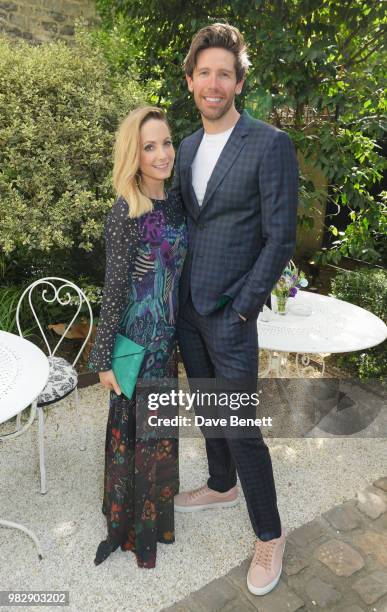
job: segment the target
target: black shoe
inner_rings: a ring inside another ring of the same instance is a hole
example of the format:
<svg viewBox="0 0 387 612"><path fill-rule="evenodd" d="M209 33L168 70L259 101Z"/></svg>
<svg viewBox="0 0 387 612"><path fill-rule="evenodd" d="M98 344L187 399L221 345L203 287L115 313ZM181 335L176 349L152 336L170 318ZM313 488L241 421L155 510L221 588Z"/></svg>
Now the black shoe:
<svg viewBox="0 0 387 612"><path fill-rule="evenodd" d="M94 560L94 564L97 565L101 564L108 556L118 548L119 544L114 543L114 544L106 540L100 543L97 550L95 559Z"/></svg>

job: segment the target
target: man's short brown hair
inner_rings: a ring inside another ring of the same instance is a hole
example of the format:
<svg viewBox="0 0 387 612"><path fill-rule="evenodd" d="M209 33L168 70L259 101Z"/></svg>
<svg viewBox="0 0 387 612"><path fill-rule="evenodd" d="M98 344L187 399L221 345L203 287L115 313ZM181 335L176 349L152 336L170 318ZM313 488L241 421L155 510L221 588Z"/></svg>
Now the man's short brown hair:
<svg viewBox="0 0 387 612"><path fill-rule="evenodd" d="M240 82L245 76L250 64L248 57L246 44L240 31L235 27L228 24L220 23L214 23L199 30L193 38L189 51L184 61L183 66L186 75L192 78L193 73L196 65L197 56L200 51L210 48L222 48L232 52L235 58L235 65L237 82Z"/></svg>

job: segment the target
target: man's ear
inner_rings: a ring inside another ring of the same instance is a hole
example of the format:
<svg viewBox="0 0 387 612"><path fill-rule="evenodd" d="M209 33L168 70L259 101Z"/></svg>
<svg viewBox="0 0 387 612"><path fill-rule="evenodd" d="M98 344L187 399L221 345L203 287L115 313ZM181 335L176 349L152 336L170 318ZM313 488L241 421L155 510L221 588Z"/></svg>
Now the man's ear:
<svg viewBox="0 0 387 612"><path fill-rule="evenodd" d="M186 75L186 79L189 91L192 93L193 91L193 80L187 73Z"/></svg>
<svg viewBox="0 0 387 612"><path fill-rule="evenodd" d="M237 95L241 94L245 80L245 78L244 78L236 84L236 88L235 92Z"/></svg>

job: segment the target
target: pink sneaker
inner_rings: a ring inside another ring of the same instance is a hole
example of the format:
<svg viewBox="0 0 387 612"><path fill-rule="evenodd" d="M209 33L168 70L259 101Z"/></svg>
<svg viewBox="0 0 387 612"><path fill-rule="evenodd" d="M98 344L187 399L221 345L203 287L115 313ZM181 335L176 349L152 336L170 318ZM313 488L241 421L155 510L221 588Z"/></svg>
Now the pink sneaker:
<svg viewBox="0 0 387 612"><path fill-rule="evenodd" d="M255 595L264 595L272 591L279 581L282 570L282 562L285 546L285 536L283 530L280 537L269 541L262 541L258 539L255 546L255 551L247 576L247 584L249 591Z"/></svg>
<svg viewBox="0 0 387 612"><path fill-rule="evenodd" d="M177 494L174 499L174 507L177 512L190 512L213 508L222 508L235 506L238 502L238 490L236 485L226 492L222 493L209 489L207 485L205 485L197 489L189 492L185 492Z"/></svg>

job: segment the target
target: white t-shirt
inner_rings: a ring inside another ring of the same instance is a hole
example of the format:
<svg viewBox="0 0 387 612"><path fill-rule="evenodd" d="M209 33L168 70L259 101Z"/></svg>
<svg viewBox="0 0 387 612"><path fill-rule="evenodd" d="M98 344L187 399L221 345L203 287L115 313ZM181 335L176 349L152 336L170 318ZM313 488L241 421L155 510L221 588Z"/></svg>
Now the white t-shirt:
<svg viewBox="0 0 387 612"><path fill-rule="evenodd" d="M192 184L200 207L201 206L205 195L207 184L210 178L221 153L235 126L224 132L215 134L210 134L204 133L203 137L192 164Z"/></svg>

